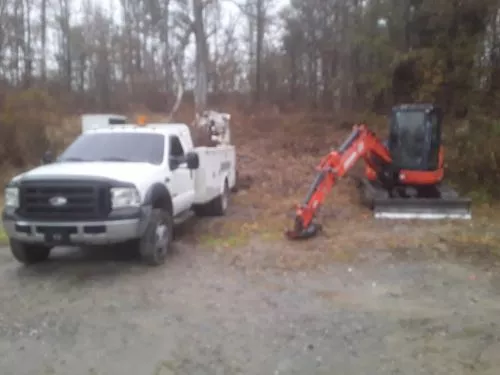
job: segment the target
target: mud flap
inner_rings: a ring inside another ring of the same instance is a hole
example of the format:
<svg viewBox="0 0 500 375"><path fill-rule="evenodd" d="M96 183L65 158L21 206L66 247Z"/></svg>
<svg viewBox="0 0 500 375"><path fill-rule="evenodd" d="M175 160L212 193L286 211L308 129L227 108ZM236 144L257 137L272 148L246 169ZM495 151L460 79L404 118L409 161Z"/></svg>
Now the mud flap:
<svg viewBox="0 0 500 375"><path fill-rule="evenodd" d="M375 199L373 208L375 218L380 219L428 219L432 220L441 219L454 219L469 220L472 218L471 211L471 199L467 198L439 199L435 198L394 198L390 199Z"/></svg>

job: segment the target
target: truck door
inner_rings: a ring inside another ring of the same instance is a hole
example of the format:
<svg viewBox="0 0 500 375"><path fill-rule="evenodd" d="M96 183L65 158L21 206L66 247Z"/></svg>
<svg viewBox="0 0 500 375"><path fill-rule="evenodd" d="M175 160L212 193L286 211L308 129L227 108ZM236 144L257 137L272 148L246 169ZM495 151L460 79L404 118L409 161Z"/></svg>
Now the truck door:
<svg viewBox="0 0 500 375"><path fill-rule="evenodd" d="M188 169L185 159L185 152L178 136L172 135L169 142L169 167L172 173L170 186L174 209L174 215L176 215L191 208L195 195L194 172Z"/></svg>

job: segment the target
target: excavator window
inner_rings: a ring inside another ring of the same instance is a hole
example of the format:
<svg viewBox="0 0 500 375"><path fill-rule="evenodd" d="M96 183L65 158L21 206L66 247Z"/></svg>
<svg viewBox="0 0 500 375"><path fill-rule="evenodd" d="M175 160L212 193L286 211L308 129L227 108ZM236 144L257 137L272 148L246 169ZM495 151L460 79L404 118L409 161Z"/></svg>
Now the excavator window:
<svg viewBox="0 0 500 375"><path fill-rule="evenodd" d="M410 170L422 170L422 166L427 162L427 145L430 143L428 138L426 115L425 111L419 110L404 110L402 111L395 111L392 119L390 140L389 141L389 148L395 164L398 168Z"/></svg>
<svg viewBox="0 0 500 375"><path fill-rule="evenodd" d="M441 143L441 121L439 113L434 111L430 113L428 121L429 121L431 129L430 134L431 134L429 155L429 159L427 163L427 170L434 170L438 169L439 165L439 151Z"/></svg>

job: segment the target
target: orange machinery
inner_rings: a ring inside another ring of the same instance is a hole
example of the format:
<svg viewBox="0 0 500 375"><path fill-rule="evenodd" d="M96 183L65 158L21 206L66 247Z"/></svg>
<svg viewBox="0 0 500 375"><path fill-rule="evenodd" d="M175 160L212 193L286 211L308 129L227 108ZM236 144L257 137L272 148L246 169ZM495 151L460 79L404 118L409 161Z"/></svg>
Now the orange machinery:
<svg viewBox="0 0 500 375"><path fill-rule="evenodd" d="M362 202L374 210L374 217L379 218L406 219L471 219L470 199L459 197L456 191L443 183L444 171L444 151L441 141L442 113L440 109L431 104L407 104L393 107L390 122L390 138L385 142L380 141L375 134L364 124L354 126L351 134L338 150L333 150L323 158L317 168L318 173L303 203L297 207L293 229L286 231L287 236L291 239L308 238L316 234L321 227L315 220L318 211L333 186L362 158L365 163L365 176L359 180L358 186L361 191Z"/></svg>

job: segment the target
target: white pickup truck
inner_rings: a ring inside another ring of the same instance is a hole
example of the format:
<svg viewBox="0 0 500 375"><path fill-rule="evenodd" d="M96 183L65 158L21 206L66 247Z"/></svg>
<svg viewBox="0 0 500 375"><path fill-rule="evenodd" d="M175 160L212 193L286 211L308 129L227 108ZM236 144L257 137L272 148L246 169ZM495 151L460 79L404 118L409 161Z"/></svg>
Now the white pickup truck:
<svg viewBox="0 0 500 375"><path fill-rule="evenodd" d="M224 215L227 208L229 195L236 183L235 148L231 145L221 145L214 147L194 147L189 127L184 124L148 124L144 126L108 123L110 125L91 128L83 124L84 132L56 159L13 178L6 187L3 215L3 226L10 240L11 251L16 259L25 264L41 262L48 258L53 247L63 245L67 246L121 244L133 245L148 264L158 265L163 263L172 246L174 225L192 216L192 212L201 215Z"/></svg>

